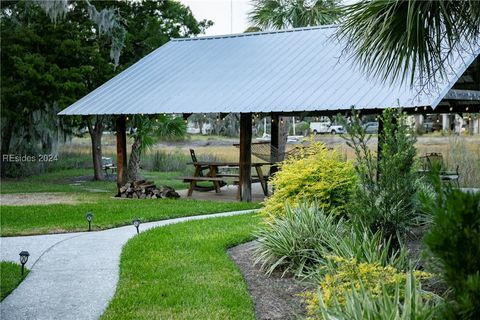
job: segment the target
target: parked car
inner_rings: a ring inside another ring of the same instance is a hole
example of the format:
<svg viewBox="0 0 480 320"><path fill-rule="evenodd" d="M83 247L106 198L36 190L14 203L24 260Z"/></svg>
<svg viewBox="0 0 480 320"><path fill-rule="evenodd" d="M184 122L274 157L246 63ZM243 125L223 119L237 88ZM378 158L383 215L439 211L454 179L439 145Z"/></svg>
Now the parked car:
<svg viewBox="0 0 480 320"><path fill-rule="evenodd" d="M310 125L310 129L313 134L322 134L326 133L337 134L342 134L346 132L343 126L335 124L331 124L330 122L311 122Z"/></svg>
<svg viewBox="0 0 480 320"><path fill-rule="evenodd" d="M378 122L368 122L363 125L366 133L371 134L378 133L378 126L379 126Z"/></svg>

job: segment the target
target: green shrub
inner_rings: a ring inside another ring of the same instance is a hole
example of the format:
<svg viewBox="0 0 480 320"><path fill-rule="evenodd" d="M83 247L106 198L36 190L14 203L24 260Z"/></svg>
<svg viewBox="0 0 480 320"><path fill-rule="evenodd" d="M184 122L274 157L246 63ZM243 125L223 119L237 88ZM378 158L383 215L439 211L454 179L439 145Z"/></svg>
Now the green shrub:
<svg viewBox="0 0 480 320"><path fill-rule="evenodd" d="M311 292L307 297L307 303L309 307L310 319L362 320L366 319L373 320L425 320L436 319L437 307L441 301L439 297L431 293L426 292L421 289L420 282L413 273L398 275L393 276L392 284L384 286L374 286L375 290L370 290L368 286L362 283L358 283L358 287L344 292L341 303L334 298L328 307L325 301L325 295L320 291L316 294Z"/></svg>
<svg viewBox="0 0 480 320"><path fill-rule="evenodd" d="M381 146L381 153L378 160L367 146L371 136L366 134L365 130L357 113L353 112L352 121L347 126L349 134L347 138L347 144L354 149L357 160L355 168L359 183L354 194L349 211L349 216L354 220L369 227L373 232L381 231L386 239L394 238L398 235L402 236L406 233L406 229L416 220L416 206L417 176L414 165L416 152L414 145L415 139L412 131L406 123L406 115L398 110L387 109L383 112L384 134L379 136L379 142Z"/></svg>
<svg viewBox="0 0 480 320"><path fill-rule="evenodd" d="M295 208L301 202L313 203L315 200L319 207L327 211L334 210L338 213L343 213L355 184L355 174L352 164L341 160L340 154L335 150L328 150L326 146L322 143L317 142L302 150L298 157L290 157L280 164L279 170L272 179L272 185L275 190L274 194L265 201L265 205L262 211L263 214L270 217L280 216L285 213L285 204Z"/></svg>
<svg viewBox="0 0 480 320"><path fill-rule="evenodd" d="M433 222L430 230L424 239L430 254L434 257L436 264L433 264L442 275L444 280L452 290L452 301L446 307L446 317L453 319L480 319L480 194L466 193L448 187L439 191L437 201L428 203L432 210Z"/></svg>

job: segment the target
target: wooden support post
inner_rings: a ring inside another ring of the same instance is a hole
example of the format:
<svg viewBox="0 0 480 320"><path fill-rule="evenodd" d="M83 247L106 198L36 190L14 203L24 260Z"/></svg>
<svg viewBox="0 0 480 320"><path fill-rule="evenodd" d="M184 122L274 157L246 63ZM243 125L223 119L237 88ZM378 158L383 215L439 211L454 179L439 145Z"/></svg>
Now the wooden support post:
<svg viewBox="0 0 480 320"><path fill-rule="evenodd" d="M239 186L241 192L240 197L241 201L246 202L252 202L251 184L251 152L252 130L252 113L241 113L240 120L240 152L239 165L240 169Z"/></svg>
<svg viewBox="0 0 480 320"><path fill-rule="evenodd" d="M117 194L120 195L120 187L126 183L127 171L127 158L126 135L126 116L122 115L116 117L116 135L117 157Z"/></svg>
<svg viewBox="0 0 480 320"><path fill-rule="evenodd" d="M271 162L275 162L278 160L277 157L280 141L280 117L278 113L271 113ZM270 170L270 176L271 176L278 171L278 167L275 165L273 165Z"/></svg>
<svg viewBox="0 0 480 320"><path fill-rule="evenodd" d="M380 168L379 164L381 159L382 147L382 142L384 135L384 124L382 114L378 117L378 125L377 144L377 170L376 177L377 181L379 181L380 173Z"/></svg>

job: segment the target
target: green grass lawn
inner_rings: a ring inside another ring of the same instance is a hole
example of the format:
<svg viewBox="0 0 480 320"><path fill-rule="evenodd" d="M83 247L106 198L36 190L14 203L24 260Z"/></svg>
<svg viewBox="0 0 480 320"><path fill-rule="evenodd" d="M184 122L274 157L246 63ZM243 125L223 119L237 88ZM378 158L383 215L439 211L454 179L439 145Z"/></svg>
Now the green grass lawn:
<svg viewBox="0 0 480 320"><path fill-rule="evenodd" d="M239 319L243 320L255 319L253 303L249 295L246 284L240 271L226 253L228 248L252 239L252 232L260 222L259 217L254 215L237 216L194 221L153 229L133 238L125 245L121 257L119 281L115 295L101 319Z"/></svg>
<svg viewBox="0 0 480 320"><path fill-rule="evenodd" d="M21 265L11 262L0 261L0 302L13 291L20 283L24 279L28 273L28 269L26 269L23 278L21 275Z"/></svg>
<svg viewBox="0 0 480 320"><path fill-rule="evenodd" d="M50 172L21 179L2 179L0 193L21 193L44 192L90 193L95 192L107 192L114 195L116 188L116 182L112 180L102 181L92 181L93 173L92 169L68 169ZM144 171L141 176L146 179L155 181L157 186L166 185L170 186L176 189L185 189L189 186L181 180L174 179L185 174L178 172L150 172Z"/></svg>
<svg viewBox="0 0 480 320"><path fill-rule="evenodd" d="M254 203L230 202L200 201L188 199L144 199L140 200L130 199L104 199L100 198L93 202L85 202L77 204L62 204L19 206L1 206L1 236L25 235L80 231L85 231L89 228L85 218L86 211L94 214L92 225L93 230L105 229L130 224L133 218L139 218L144 222L187 216L257 208L261 205Z"/></svg>

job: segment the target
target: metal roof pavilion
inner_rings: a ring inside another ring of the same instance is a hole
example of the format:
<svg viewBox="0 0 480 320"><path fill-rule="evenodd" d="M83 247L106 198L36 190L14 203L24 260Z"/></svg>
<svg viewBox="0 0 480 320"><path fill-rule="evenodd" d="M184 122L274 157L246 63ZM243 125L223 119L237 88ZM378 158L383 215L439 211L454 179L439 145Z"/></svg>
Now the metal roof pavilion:
<svg viewBox="0 0 480 320"><path fill-rule="evenodd" d="M245 113L300 112L338 110L347 110L353 105L358 109L380 109L400 106L406 108L429 106L435 108L469 66L480 53L480 47L474 48L473 52L456 53L451 61L447 76L427 92L420 87L411 87L397 83L392 85L363 73L343 52L344 44L335 37L336 25L269 32L251 33L223 36L175 39L162 46L69 107L62 111L59 115L88 115L109 114L113 115L175 113Z"/></svg>

